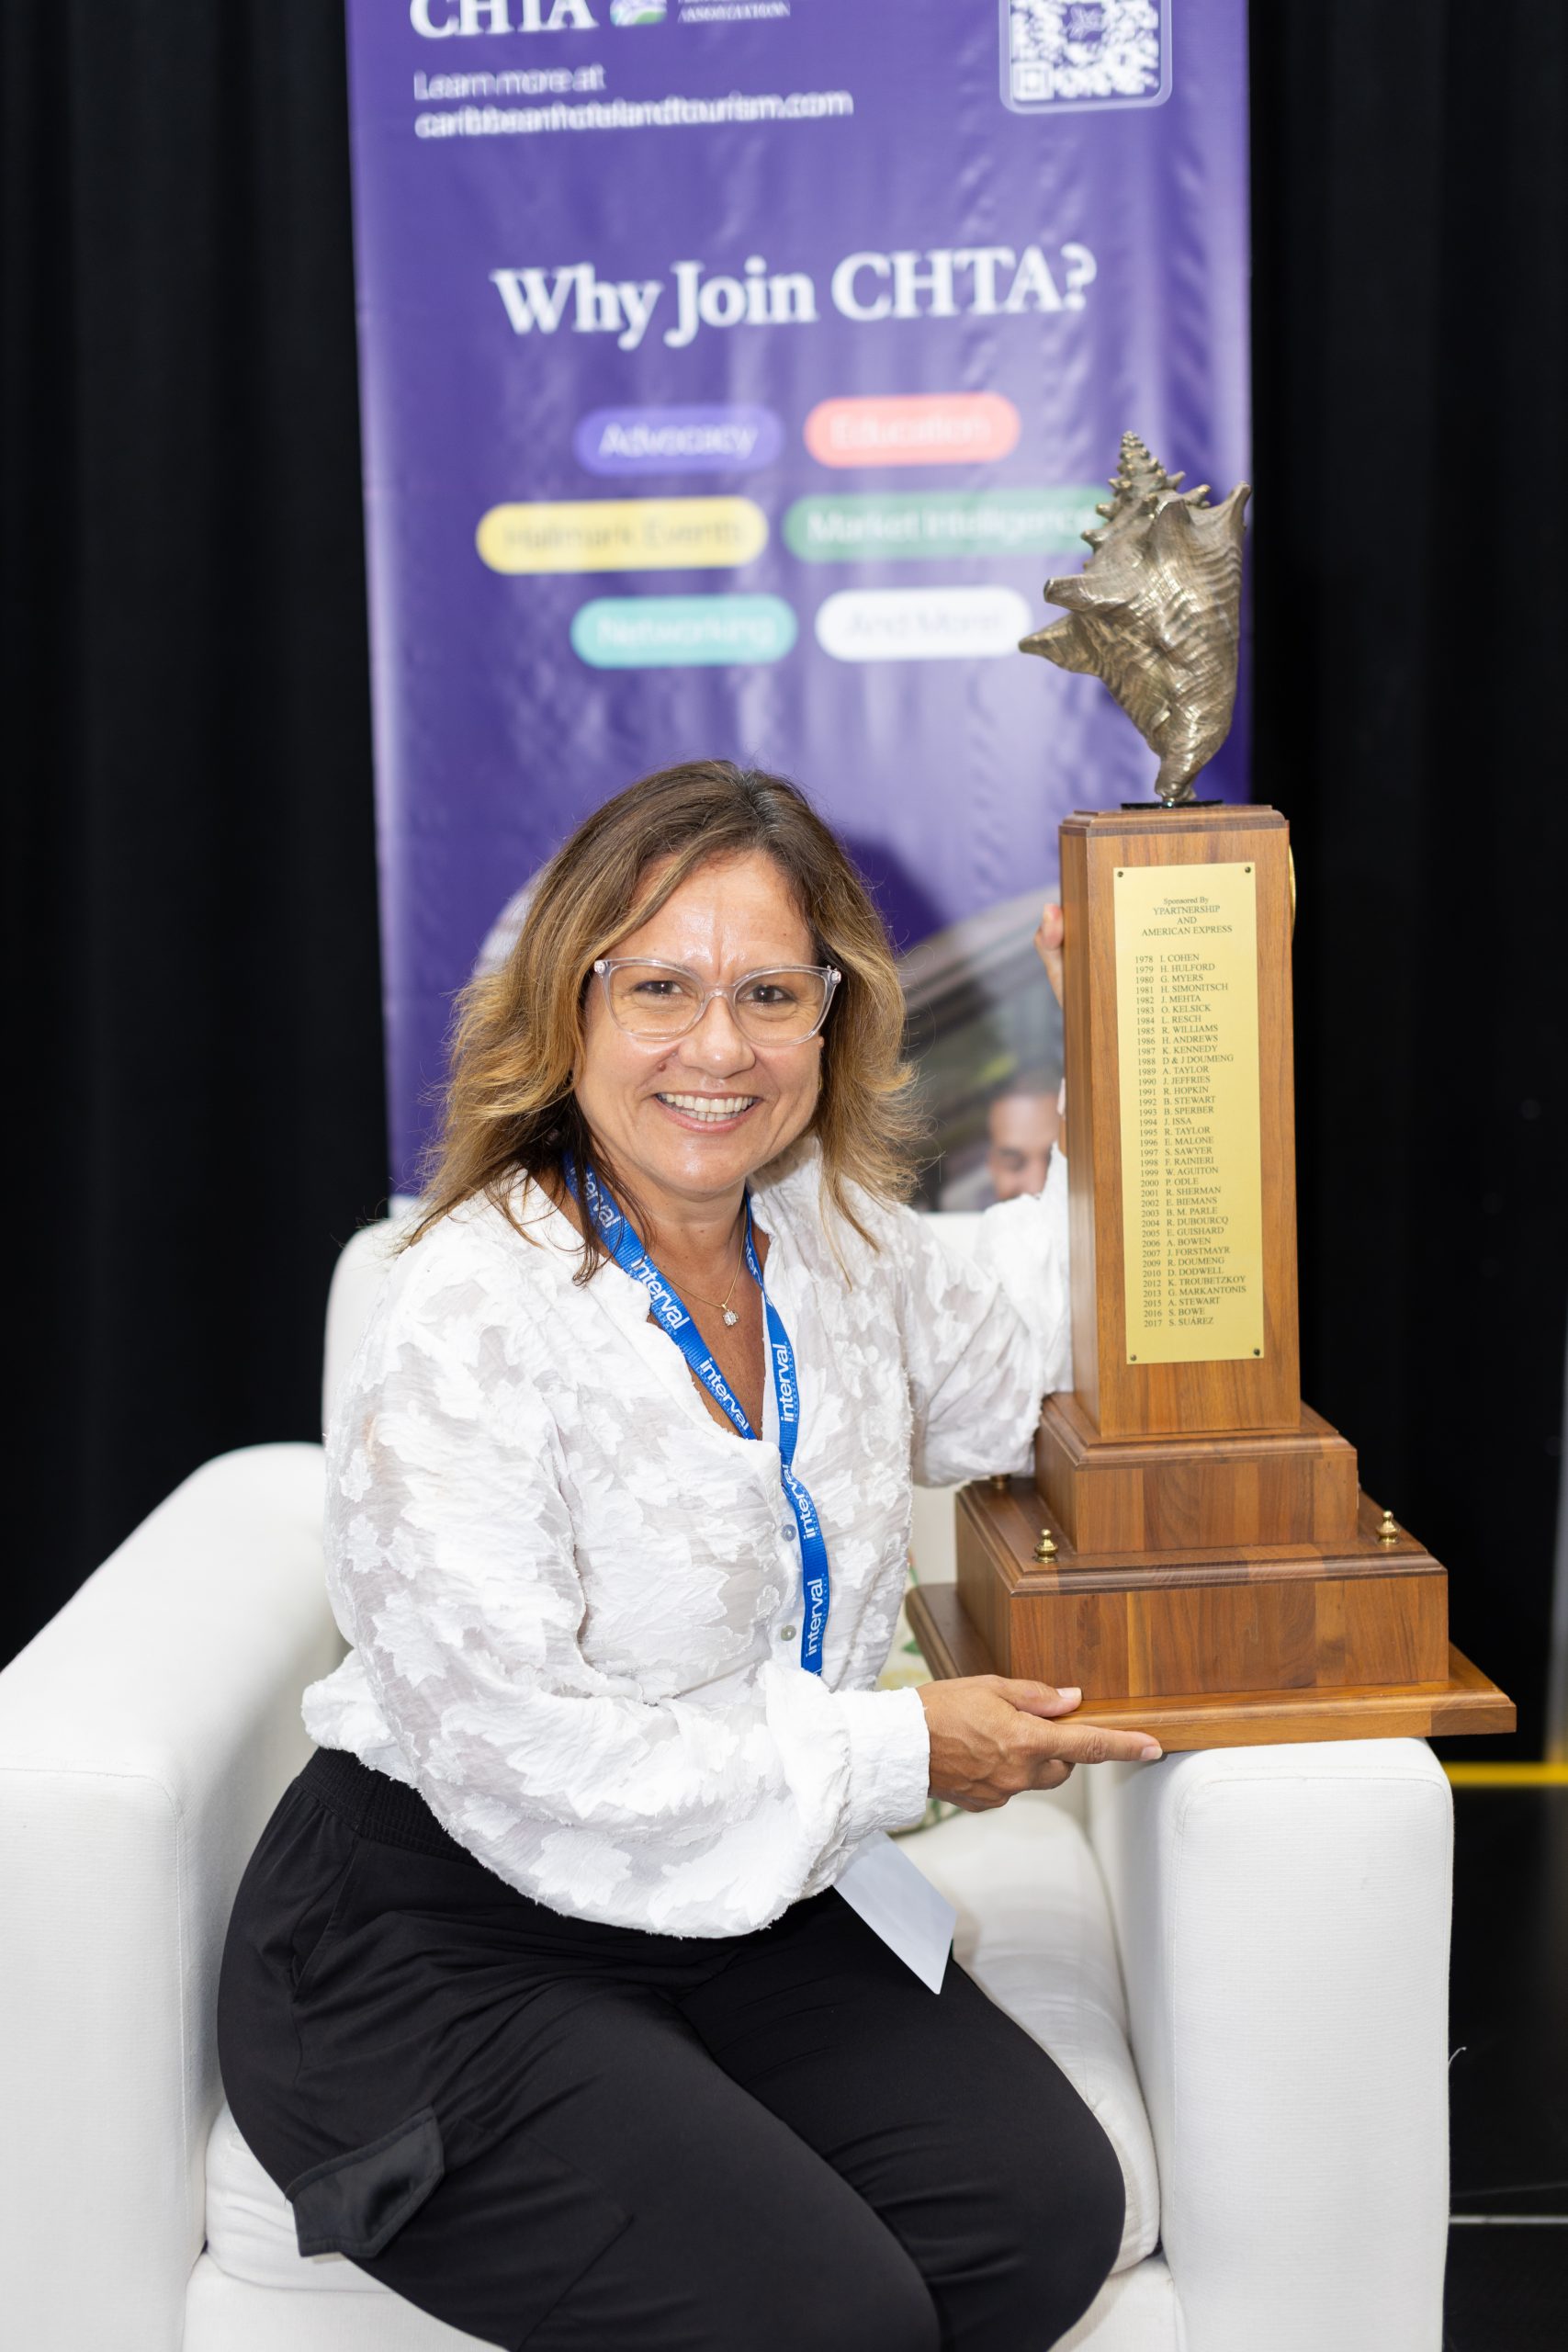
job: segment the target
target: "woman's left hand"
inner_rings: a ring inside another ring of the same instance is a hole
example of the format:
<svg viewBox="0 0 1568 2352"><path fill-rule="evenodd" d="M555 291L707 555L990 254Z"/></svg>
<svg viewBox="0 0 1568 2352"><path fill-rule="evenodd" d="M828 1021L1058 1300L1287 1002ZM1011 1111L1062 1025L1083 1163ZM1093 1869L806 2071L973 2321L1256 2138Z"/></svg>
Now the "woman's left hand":
<svg viewBox="0 0 1568 2352"><path fill-rule="evenodd" d="M1051 986L1059 1004L1063 1001L1063 951L1064 920L1061 906L1054 900L1046 900L1033 943L1043 965Z"/></svg>

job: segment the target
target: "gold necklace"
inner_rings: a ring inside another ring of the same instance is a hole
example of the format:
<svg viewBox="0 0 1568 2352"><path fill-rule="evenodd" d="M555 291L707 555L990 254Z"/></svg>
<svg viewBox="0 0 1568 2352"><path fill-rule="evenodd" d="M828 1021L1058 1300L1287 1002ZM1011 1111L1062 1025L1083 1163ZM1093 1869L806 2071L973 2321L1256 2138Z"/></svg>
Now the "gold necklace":
<svg viewBox="0 0 1568 2352"><path fill-rule="evenodd" d="M731 1327L738 1325L739 1318L739 1312L730 1306L729 1302L735 1289L744 1254L744 1241L738 1254L736 1267L724 1299L717 1301L704 1297L702 1294L690 1294L701 1303L715 1307L721 1312L725 1325Z"/></svg>

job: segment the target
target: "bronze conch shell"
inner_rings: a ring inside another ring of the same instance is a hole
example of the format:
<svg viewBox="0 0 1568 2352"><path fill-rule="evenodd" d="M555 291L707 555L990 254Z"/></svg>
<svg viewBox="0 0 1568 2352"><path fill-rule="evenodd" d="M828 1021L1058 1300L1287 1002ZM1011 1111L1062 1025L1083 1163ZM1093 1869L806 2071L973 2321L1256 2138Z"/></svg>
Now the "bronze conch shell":
<svg viewBox="0 0 1568 2352"><path fill-rule="evenodd" d="M1181 492L1182 474L1169 475L1136 435L1122 436L1120 470L1111 478L1112 501L1096 507L1104 526L1081 535L1094 551L1081 574L1045 582L1044 599L1066 608L1069 616L1021 640L1021 650L1040 654L1067 671L1099 674L1160 761L1155 791L1168 806L1192 800L1192 778L1224 741L1232 722L1238 663L1241 554L1249 485L1240 484L1217 507L1208 504L1208 485Z"/></svg>

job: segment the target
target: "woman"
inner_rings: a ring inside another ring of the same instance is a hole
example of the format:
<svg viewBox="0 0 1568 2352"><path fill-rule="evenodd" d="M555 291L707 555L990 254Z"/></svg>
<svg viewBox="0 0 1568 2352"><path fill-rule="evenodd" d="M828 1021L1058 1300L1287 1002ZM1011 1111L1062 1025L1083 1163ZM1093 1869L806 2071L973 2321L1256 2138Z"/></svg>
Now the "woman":
<svg viewBox="0 0 1568 2352"><path fill-rule="evenodd" d="M936 1484L1024 1464L1043 1393L1066 1376L1065 1200L1059 1164L1044 1194L989 1212L981 1261L949 1255L931 1225L903 1207L910 1140L898 982L876 913L847 857L796 790L778 778L707 762L649 777L588 820L547 869L506 967L468 991L439 1159L420 1225L391 1271L329 1430L329 1587L351 1654L303 1702L317 1753L280 1802L241 1883L223 1960L218 2023L224 2080L242 2133L293 2203L302 2251L343 2251L413 2302L491 2344L614 2352L1043 2352L1089 2305L1115 2257L1124 2210L1119 2165L1100 2127L1047 2056L950 1963L935 1994L840 1895L874 1833L908 1823L931 1791L976 1810L1062 1781L1077 1758L1158 1754L1152 1742L1064 1721L1079 1694L993 1678L877 1691L905 1577L911 1473ZM1059 912L1048 910L1039 944L1059 971Z"/></svg>

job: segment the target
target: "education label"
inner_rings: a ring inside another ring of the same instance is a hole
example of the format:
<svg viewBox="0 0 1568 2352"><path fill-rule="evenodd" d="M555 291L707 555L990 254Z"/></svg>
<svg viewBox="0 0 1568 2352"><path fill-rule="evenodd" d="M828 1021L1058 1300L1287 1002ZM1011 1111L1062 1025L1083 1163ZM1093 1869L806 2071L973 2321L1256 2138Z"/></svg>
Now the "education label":
<svg viewBox="0 0 1568 2352"><path fill-rule="evenodd" d="M1127 1362L1169 1363L1262 1356L1264 1323L1256 876L1250 863L1117 867L1113 883Z"/></svg>

